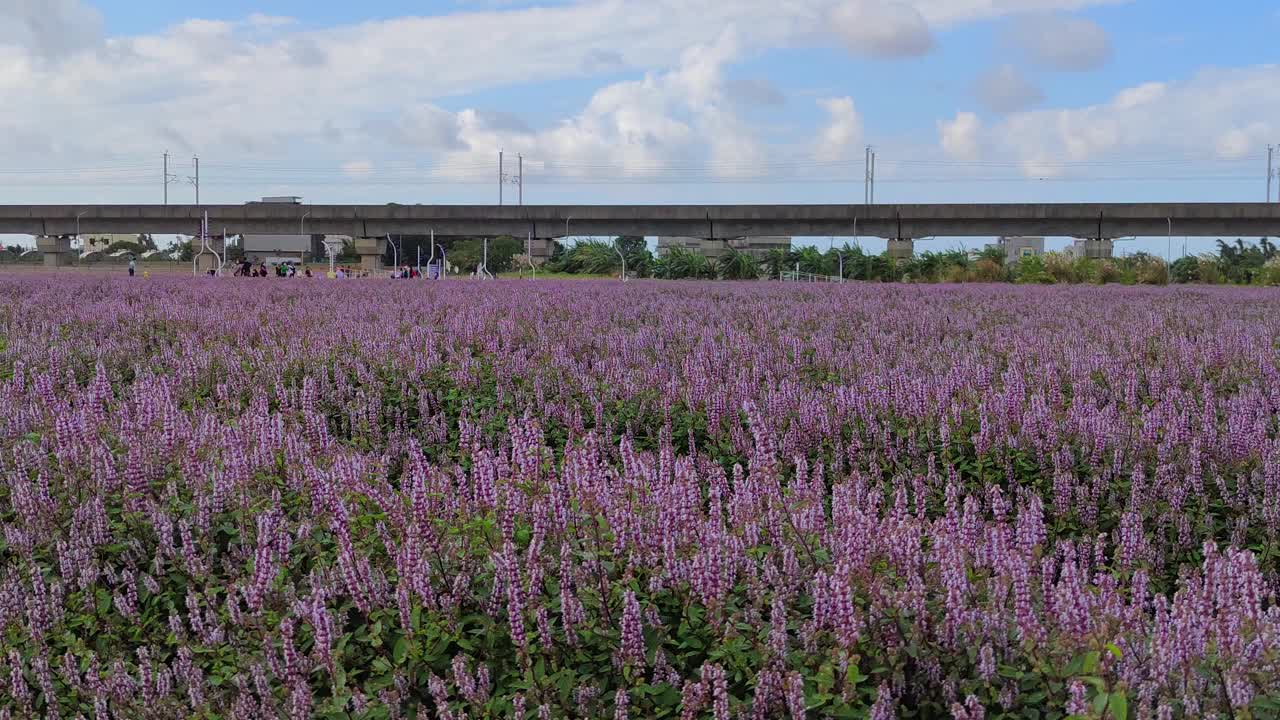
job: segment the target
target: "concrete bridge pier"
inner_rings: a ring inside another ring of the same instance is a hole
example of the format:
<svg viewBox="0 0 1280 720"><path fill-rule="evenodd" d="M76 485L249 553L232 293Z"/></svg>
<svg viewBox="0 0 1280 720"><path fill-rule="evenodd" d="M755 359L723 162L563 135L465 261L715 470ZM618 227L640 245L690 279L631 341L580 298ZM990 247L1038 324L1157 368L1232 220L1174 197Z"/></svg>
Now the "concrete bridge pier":
<svg viewBox="0 0 1280 720"><path fill-rule="evenodd" d="M532 261L536 265L540 265L550 260L552 254L554 238L533 238L528 244L528 251Z"/></svg>
<svg viewBox="0 0 1280 720"><path fill-rule="evenodd" d="M53 268L71 265L74 257L71 245L72 238L68 236L49 236L37 238L37 249L43 253L44 267Z"/></svg>
<svg viewBox="0 0 1280 720"><path fill-rule="evenodd" d="M385 237L355 237L354 241L356 253L360 256L360 266L362 270L373 272L379 271L382 266L382 257L385 253L387 248L387 241Z"/></svg>
<svg viewBox="0 0 1280 720"><path fill-rule="evenodd" d="M888 238L887 253L888 257L895 260L912 258L914 254L914 238Z"/></svg>
<svg viewBox="0 0 1280 720"><path fill-rule="evenodd" d="M1114 240L1110 238L1077 238L1072 251L1078 256L1097 259L1111 259L1114 255Z"/></svg>
<svg viewBox="0 0 1280 720"><path fill-rule="evenodd" d="M207 237L202 240L198 235L192 238L192 249L196 259L196 266L199 273L206 274L210 270L218 268L220 259L225 266L226 261L225 246L225 239L220 236Z"/></svg>

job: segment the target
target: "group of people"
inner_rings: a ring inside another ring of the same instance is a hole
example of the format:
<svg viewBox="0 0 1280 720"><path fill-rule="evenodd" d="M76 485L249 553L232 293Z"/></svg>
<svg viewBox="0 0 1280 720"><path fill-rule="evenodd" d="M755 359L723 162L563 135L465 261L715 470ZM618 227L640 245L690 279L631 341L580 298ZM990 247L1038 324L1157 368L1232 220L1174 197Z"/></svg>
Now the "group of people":
<svg viewBox="0 0 1280 720"><path fill-rule="evenodd" d="M239 263L234 273L235 277L269 277L273 272L276 277L288 278L295 277L300 274L297 266L291 263L279 262L269 269L265 262L260 262L256 265L246 259ZM309 267L305 267L300 273L306 277L313 277Z"/></svg>
<svg viewBox="0 0 1280 720"><path fill-rule="evenodd" d="M254 263L246 259L236 264L233 277L270 277L273 273L276 277L287 278L302 276L308 278L314 277L310 266L304 266L300 271L297 265L284 262L274 264L270 267L264 262ZM344 266L339 266L325 273L325 277L332 279L374 278L374 273L368 270ZM405 265L391 270L390 277L394 279L424 278L422 271L413 267ZM128 273L132 278L136 271L136 260L131 258L128 265ZM219 274L217 269L211 268L205 273L212 277Z"/></svg>

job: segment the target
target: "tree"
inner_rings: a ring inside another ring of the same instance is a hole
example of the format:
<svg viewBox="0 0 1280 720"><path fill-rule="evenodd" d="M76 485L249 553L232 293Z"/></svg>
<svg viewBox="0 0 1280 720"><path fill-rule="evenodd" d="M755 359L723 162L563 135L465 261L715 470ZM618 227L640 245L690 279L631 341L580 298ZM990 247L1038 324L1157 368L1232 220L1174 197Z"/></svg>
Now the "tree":
<svg viewBox="0 0 1280 720"><path fill-rule="evenodd" d="M1171 269L1172 281L1180 284L1193 283L1200 281L1200 272L1199 274L1200 262L1196 257L1189 256L1185 256L1173 262Z"/></svg>
<svg viewBox="0 0 1280 720"><path fill-rule="evenodd" d="M612 243L596 240L587 240L576 244L569 253L569 260L565 267L568 272L593 274L607 274L621 268L621 260L617 247Z"/></svg>
<svg viewBox="0 0 1280 720"><path fill-rule="evenodd" d="M667 279L705 279L714 278L716 271L706 257L701 253L678 247L669 249L664 257L660 258L655 269L655 275Z"/></svg>
<svg viewBox="0 0 1280 720"><path fill-rule="evenodd" d="M778 279L787 264L788 253L785 249L775 247L770 249L765 253L762 264L770 279Z"/></svg>
<svg viewBox="0 0 1280 720"><path fill-rule="evenodd" d="M103 253L107 255L111 255L119 251L123 250L139 257L147 248L143 245L137 242L129 241L113 242Z"/></svg>
<svg viewBox="0 0 1280 720"><path fill-rule="evenodd" d="M634 254L638 254L643 250L647 249L647 245L645 237L641 236L621 236L616 238L615 244L628 259Z"/></svg>
<svg viewBox="0 0 1280 720"><path fill-rule="evenodd" d="M514 258L525 250L522 242L510 236L499 236L488 241L488 249L487 262L485 256L485 240L481 238L470 238L454 242L448 251L448 260L450 264L457 267L464 273L472 273L477 271L481 264L485 263L489 272L496 273L510 271L514 266Z"/></svg>
<svg viewBox="0 0 1280 720"><path fill-rule="evenodd" d="M1006 259L1006 252L1004 248L994 245L988 245L978 252L978 261L987 260L993 263L999 267L1004 267Z"/></svg>
<svg viewBox="0 0 1280 720"><path fill-rule="evenodd" d="M166 249L167 254L172 255L177 255L179 260L185 262L191 261L194 257L194 251L191 239L183 240L175 239Z"/></svg>
<svg viewBox="0 0 1280 720"><path fill-rule="evenodd" d="M646 247L642 247L633 253L627 255L627 274L637 277L652 277L654 271L655 259L651 251Z"/></svg>
<svg viewBox="0 0 1280 720"><path fill-rule="evenodd" d="M792 250L788 259L791 267L798 267L800 272L818 275L833 275L834 271L828 266L827 259L817 247L807 246Z"/></svg>
<svg viewBox="0 0 1280 720"><path fill-rule="evenodd" d="M1012 268L1013 277L1015 282L1023 284L1050 284L1054 283L1054 278L1047 272L1043 258L1035 255L1019 258Z"/></svg>
<svg viewBox="0 0 1280 720"><path fill-rule="evenodd" d="M1253 282L1267 262L1277 257L1277 247L1267 238L1263 238L1258 245L1246 245L1242 239L1237 239L1233 245L1218 239L1218 264L1222 274L1229 283L1248 284Z"/></svg>
<svg viewBox="0 0 1280 720"><path fill-rule="evenodd" d="M729 280L753 280L759 277L759 263L749 254L735 249L731 249L719 259L719 272L721 278Z"/></svg>

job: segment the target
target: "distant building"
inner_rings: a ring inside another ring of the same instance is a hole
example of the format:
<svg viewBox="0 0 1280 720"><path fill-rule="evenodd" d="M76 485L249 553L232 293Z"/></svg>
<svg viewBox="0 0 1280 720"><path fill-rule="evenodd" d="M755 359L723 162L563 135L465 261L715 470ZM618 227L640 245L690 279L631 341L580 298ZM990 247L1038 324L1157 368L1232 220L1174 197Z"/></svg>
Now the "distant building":
<svg viewBox="0 0 1280 720"><path fill-rule="evenodd" d="M771 236L743 237L724 239L712 239L693 237L666 236L658 238L657 245L658 255L664 255L673 247L699 253L713 260L717 259L727 253L730 249L746 253L761 261L769 251L776 249L789 250L791 245L791 237Z"/></svg>
<svg viewBox="0 0 1280 720"><path fill-rule="evenodd" d="M297 205L302 203L302 196L271 196L269 197L264 197L259 201L252 201L248 204L292 204Z"/></svg>
<svg viewBox="0 0 1280 720"><path fill-rule="evenodd" d="M997 239L996 243L987 246L1003 249L1007 263L1013 263L1024 257L1034 257L1043 256L1045 249L1045 237L1015 236L1005 236Z"/></svg>
<svg viewBox="0 0 1280 720"><path fill-rule="evenodd" d="M80 239L83 244L81 253L105 252L112 246L118 243L138 243L140 237L136 234L81 234Z"/></svg>

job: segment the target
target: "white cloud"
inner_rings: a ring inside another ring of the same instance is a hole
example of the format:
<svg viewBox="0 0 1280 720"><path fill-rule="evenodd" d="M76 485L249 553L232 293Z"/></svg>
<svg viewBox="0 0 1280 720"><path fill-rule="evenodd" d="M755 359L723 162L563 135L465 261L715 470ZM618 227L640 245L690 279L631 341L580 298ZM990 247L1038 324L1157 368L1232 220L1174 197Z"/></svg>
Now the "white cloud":
<svg viewBox="0 0 1280 720"><path fill-rule="evenodd" d="M374 171L374 164L368 160L354 160L343 164L341 168L342 172L349 177L356 178L366 178L372 175Z"/></svg>
<svg viewBox="0 0 1280 720"><path fill-rule="evenodd" d="M915 6L893 0L845 0L833 9L830 20L832 29L851 52L882 57L912 57L927 54L934 46L933 36L925 18Z"/></svg>
<svg viewBox="0 0 1280 720"><path fill-rule="evenodd" d="M1101 26L1091 20L1058 14L1036 14L1016 19L1007 30L1007 39L1017 46L1033 61L1040 65L1051 69L1065 71L1086 71L1100 68L1111 59L1113 52L1109 36Z"/></svg>
<svg viewBox="0 0 1280 720"><path fill-rule="evenodd" d="M848 158L862 142L863 132L862 120L851 98L847 97L821 99L817 102L825 110L829 117L828 122L819 134L815 148L815 157L824 160L836 160Z"/></svg>
<svg viewBox="0 0 1280 720"><path fill-rule="evenodd" d="M1271 139L1272 126L1264 122L1253 122L1244 127L1232 127L1218 137L1215 147L1219 156L1228 159L1238 159L1256 153L1259 147Z"/></svg>
<svg viewBox="0 0 1280 720"><path fill-rule="evenodd" d="M1164 94L1167 88L1164 83L1156 82L1149 82L1135 87L1126 89L1117 94L1113 102L1116 107L1125 110L1133 109L1159 100Z"/></svg>
<svg viewBox="0 0 1280 720"><path fill-rule="evenodd" d="M679 65L666 73L646 75L643 79L616 83L599 89L580 112L550 129L539 131L496 123L482 112L467 109L455 114L457 150L444 155L439 172L446 177L470 177L495 158L499 150L547 159L544 170L568 177L588 177L606 166L625 175L637 177L654 175L676 164L704 161L712 172L724 177L745 177L757 174L765 152L753 130L734 114L723 71L739 54L737 34L731 27L710 44L694 46L683 53ZM437 125L449 125L442 118Z"/></svg>
<svg viewBox="0 0 1280 720"><path fill-rule="evenodd" d="M939 121L938 126L941 146L946 154L953 159L965 161L977 160L981 154L981 141L980 134L982 129L981 120L972 112L960 112L951 121Z"/></svg>
<svg viewBox="0 0 1280 720"><path fill-rule="evenodd" d="M999 113L1015 112L1025 110L1044 101L1044 95L1040 88L1014 66L1006 64L989 70L980 77L975 85L975 93L979 101L989 110Z"/></svg>
<svg viewBox="0 0 1280 720"><path fill-rule="evenodd" d="M1016 159L1029 177L1062 174L1062 161L1079 162L1139 157L1202 156L1206 149L1225 160L1257 155L1280 129L1280 96L1273 89L1280 85L1280 66L1266 65L1228 70L1205 70L1184 81L1145 84L1122 90L1106 103L1076 108L1050 109L1011 114L999 123L976 131L986 157ZM952 124L950 135L943 133L944 149L950 136L952 147L972 148L954 139L965 134Z"/></svg>
<svg viewBox="0 0 1280 720"><path fill-rule="evenodd" d="M585 177L593 164L619 162L630 173L650 173L656 168L709 161L719 173L734 176L768 153L757 129L736 114L752 99L769 104L776 99L769 87L726 81L731 64L773 49L833 42L832 11L839 0L654 0L643 4L620 0L582 0L554 7L471 10L445 15L397 18L313 30L285 18L257 14L234 22L193 19L153 33L103 38L101 16L84 0L0 0L0 95L22 99L0 113L0 145L9 164L63 168L113 157L153 158L161 149L231 163L244 160L336 168L356 156L387 166L377 152L393 155L420 151L414 162L481 156L489 163L498 147L571 164ZM1123 0L914 0L894 3L863 0L841 4L844 15L882 20L877 28L838 27L842 43L859 52L886 55L919 53L933 40L928 30L1034 10L1068 10ZM462 110L456 96L509 87L583 77L595 73L628 73L635 79L602 87L580 111L560 119L539 117L531 130L488 108ZM731 40L705 44L709 28L737 27Z"/></svg>
<svg viewBox="0 0 1280 720"><path fill-rule="evenodd" d="M0 5L0 45L15 45L30 51L35 56L47 59L56 58L97 44L101 40L102 18L98 12L79 0L5 0Z"/></svg>

